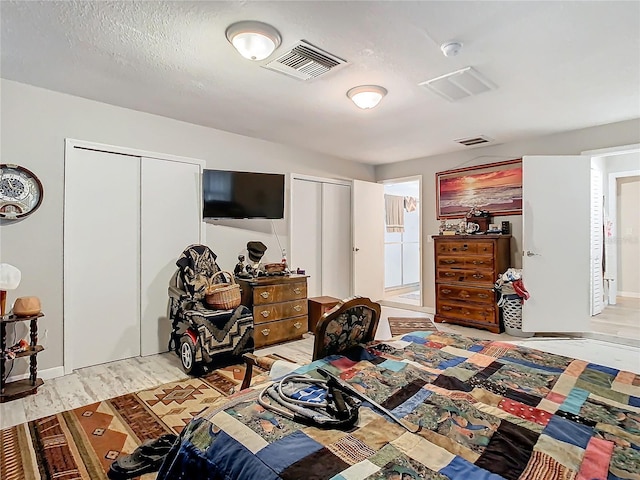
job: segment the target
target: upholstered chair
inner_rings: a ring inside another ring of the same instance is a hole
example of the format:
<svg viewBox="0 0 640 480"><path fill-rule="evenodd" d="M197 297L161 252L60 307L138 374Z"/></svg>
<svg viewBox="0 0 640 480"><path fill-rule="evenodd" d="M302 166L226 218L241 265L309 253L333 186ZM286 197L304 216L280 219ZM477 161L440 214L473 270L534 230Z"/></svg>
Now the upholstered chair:
<svg viewBox="0 0 640 480"><path fill-rule="evenodd" d="M339 303L320 318L316 327L313 360L340 353L354 346L372 341L375 335L381 312L381 306L365 297L351 297Z"/></svg>

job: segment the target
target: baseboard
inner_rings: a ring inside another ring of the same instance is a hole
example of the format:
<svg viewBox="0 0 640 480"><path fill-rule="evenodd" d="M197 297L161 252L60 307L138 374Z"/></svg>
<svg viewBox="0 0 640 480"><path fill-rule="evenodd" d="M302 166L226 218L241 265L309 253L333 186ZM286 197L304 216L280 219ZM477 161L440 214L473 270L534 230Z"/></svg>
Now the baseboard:
<svg viewBox="0 0 640 480"><path fill-rule="evenodd" d="M38 378L45 380L51 379L59 377L64 376L64 367L61 366L48 369L38 370L37 374ZM7 383L14 381L28 379L30 374L28 373L12 376L7 379Z"/></svg>
<svg viewBox="0 0 640 480"><path fill-rule="evenodd" d="M617 294L617 296L621 297L640 298L640 293L636 292L630 292L622 291L618 291Z"/></svg>

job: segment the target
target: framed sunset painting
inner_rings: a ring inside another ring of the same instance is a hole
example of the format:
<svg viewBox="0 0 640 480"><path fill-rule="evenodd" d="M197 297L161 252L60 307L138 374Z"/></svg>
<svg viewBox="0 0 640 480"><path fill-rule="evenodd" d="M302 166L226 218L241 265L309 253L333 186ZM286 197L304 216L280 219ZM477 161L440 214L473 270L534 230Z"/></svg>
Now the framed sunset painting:
<svg viewBox="0 0 640 480"><path fill-rule="evenodd" d="M437 209L438 219L455 218L462 218L474 207L480 210L487 211L493 216L514 215L522 213L522 159L511 160L440 172L436 173Z"/></svg>

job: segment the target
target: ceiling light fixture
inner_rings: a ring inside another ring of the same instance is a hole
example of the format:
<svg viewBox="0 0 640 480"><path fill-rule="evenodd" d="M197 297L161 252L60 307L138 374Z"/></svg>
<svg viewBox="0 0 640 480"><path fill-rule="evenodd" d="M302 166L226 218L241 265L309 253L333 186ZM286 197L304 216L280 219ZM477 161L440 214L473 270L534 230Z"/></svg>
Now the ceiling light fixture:
<svg viewBox="0 0 640 480"><path fill-rule="evenodd" d="M281 43L281 38L279 32L272 26L262 22L254 21L243 21L232 24L226 29L226 36L229 41L244 58L256 61L262 60L270 56L273 52Z"/></svg>
<svg viewBox="0 0 640 480"><path fill-rule="evenodd" d="M352 88L347 92L347 96L355 103L355 105L362 109L368 109L373 108L378 105L382 98L387 94L387 90L381 86L373 85L365 85Z"/></svg>

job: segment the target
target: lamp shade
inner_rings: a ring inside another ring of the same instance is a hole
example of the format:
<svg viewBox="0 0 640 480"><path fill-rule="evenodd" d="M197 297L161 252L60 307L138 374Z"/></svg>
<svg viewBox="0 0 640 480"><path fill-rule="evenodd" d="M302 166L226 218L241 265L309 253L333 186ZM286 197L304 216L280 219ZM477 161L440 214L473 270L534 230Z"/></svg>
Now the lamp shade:
<svg viewBox="0 0 640 480"><path fill-rule="evenodd" d="M4 263L0 263L0 316L5 317L6 308L7 290L13 290L17 288L21 280L21 271L16 267L10 264Z"/></svg>
<svg viewBox="0 0 640 480"><path fill-rule="evenodd" d="M0 290L13 290L17 288L21 280L21 271L16 267L12 265L5 263L0 263Z"/></svg>
<svg viewBox="0 0 640 480"><path fill-rule="evenodd" d="M244 58L256 61L262 60L270 56L273 52L281 43L281 38L279 32L272 26L262 22L254 21L243 21L232 24L226 29L226 36L229 41Z"/></svg>
<svg viewBox="0 0 640 480"><path fill-rule="evenodd" d="M383 87L375 85L364 85L362 86L354 87L347 92L347 96L353 101L355 105L362 109L368 109L373 108L378 105L382 98L387 94L387 90Z"/></svg>

